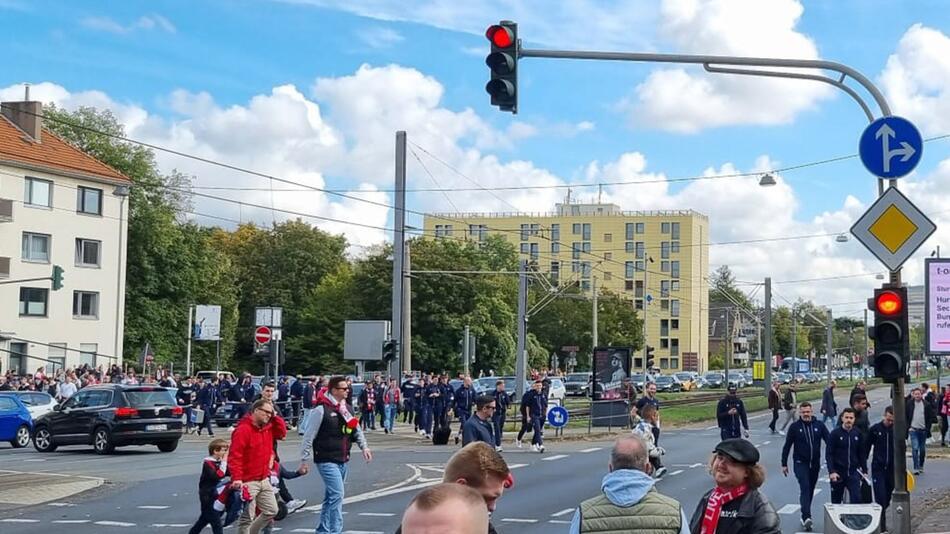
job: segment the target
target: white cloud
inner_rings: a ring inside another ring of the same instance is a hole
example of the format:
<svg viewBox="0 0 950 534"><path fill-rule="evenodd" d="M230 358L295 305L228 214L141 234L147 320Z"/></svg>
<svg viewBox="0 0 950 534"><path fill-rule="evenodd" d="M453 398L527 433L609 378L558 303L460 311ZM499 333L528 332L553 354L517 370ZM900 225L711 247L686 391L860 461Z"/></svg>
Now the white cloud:
<svg viewBox="0 0 950 534"><path fill-rule="evenodd" d="M645 0L579 0L568 2L553 2L542 0L529 0L515 3L498 0L477 0L462 2L451 0L423 0L401 3L382 0L282 0L288 3L311 5L335 9L375 20L409 22L482 36L488 26L503 19L519 22L519 33L526 43L537 43L572 48L590 47L617 50L641 49L648 46L651 29L655 26L656 2ZM576 31L581 23L584 30Z"/></svg>
<svg viewBox="0 0 950 534"><path fill-rule="evenodd" d="M825 85L815 82L707 73L699 67L689 68L662 68L654 71L636 89L633 96L621 101L620 108L628 112L636 124L684 133L693 133L707 128L748 124L768 125L789 123L800 113L814 108L816 102L833 94ZM813 41L796 28L804 8L798 0L664 0L660 13L660 35L679 52L692 54L818 59L818 50Z"/></svg>
<svg viewBox="0 0 950 534"><path fill-rule="evenodd" d="M86 17L80 20L80 25L91 30L102 31L122 35L127 35L135 32L139 30L157 30L169 33L176 33L177 29L168 19L163 16L156 14L142 16L133 22L124 25L110 17L102 16L92 16Z"/></svg>
<svg viewBox="0 0 950 534"><path fill-rule="evenodd" d="M902 37L895 53L890 56L880 79L887 97L895 113L911 119L927 134L942 134L950 132L950 51L950 37L938 30L915 23Z"/></svg>
<svg viewBox="0 0 950 534"><path fill-rule="evenodd" d="M356 32L359 39L372 48L382 49L391 47L403 41L404 37L396 31L389 28L374 27L361 29Z"/></svg>

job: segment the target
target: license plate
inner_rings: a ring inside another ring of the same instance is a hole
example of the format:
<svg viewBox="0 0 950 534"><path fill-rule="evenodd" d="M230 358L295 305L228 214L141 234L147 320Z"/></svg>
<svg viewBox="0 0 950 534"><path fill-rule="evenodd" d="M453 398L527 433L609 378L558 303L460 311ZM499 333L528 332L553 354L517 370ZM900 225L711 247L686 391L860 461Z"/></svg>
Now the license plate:
<svg viewBox="0 0 950 534"><path fill-rule="evenodd" d="M163 431L167 430L167 425L165 424L153 424L151 425L146 425L146 431Z"/></svg>

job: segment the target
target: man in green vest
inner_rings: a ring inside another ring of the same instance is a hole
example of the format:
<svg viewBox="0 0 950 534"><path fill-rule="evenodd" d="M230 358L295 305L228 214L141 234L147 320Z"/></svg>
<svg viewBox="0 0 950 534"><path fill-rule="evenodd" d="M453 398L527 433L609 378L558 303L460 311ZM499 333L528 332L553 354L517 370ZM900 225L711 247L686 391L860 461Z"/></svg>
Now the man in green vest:
<svg viewBox="0 0 950 534"><path fill-rule="evenodd" d="M570 529L570 534L591 533L610 533L633 532L651 534L689 534L689 523L679 502L672 498L661 494L654 489L655 480L651 476L652 467L649 459L647 447L642 438L636 435L627 435L616 439L608 466L609 473L603 478L601 495L584 501L575 512Z"/></svg>

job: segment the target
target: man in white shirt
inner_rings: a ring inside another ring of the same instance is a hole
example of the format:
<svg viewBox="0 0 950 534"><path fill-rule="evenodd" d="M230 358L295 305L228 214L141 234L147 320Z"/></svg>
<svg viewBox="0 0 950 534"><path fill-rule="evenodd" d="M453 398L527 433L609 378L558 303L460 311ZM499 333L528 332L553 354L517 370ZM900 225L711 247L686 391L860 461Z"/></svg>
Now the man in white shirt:
<svg viewBox="0 0 950 534"><path fill-rule="evenodd" d="M57 396L60 400L64 400L68 399L74 395L78 390L77 386L71 376L67 375L62 383L58 386Z"/></svg>

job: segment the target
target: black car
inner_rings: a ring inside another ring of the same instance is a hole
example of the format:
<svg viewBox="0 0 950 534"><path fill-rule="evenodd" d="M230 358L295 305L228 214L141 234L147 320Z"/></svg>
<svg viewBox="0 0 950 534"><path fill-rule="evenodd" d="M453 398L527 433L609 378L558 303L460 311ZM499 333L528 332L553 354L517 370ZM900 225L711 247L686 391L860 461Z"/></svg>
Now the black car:
<svg viewBox="0 0 950 534"><path fill-rule="evenodd" d="M592 383L592 373L572 373L567 375L566 379L564 380L565 394L569 396L580 396L587 397L590 393L590 387Z"/></svg>
<svg viewBox="0 0 950 534"><path fill-rule="evenodd" d="M34 423L33 441L35 449L40 452L53 452L58 446L73 445L92 445L97 454L109 454L117 447L129 445L156 445L162 453L175 451L182 436L183 420L183 407L177 406L173 395L166 388L154 386L98 385L84 388L67 400L54 407L53 411L36 419Z"/></svg>

